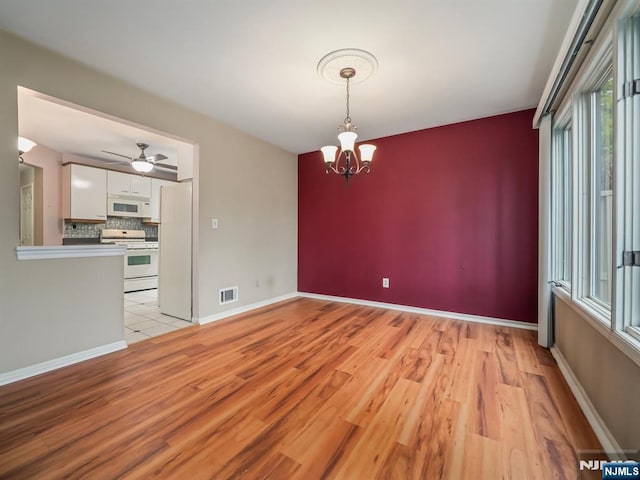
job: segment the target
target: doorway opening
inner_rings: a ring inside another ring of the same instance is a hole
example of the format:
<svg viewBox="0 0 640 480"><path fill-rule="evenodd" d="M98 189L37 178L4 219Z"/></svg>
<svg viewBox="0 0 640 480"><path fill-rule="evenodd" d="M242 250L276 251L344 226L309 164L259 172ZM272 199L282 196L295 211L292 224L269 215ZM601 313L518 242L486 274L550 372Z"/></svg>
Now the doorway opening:
<svg viewBox="0 0 640 480"><path fill-rule="evenodd" d="M23 155L25 177L31 175L35 181L20 184L21 214L21 244L50 246L107 243L120 243L103 239L106 230L139 231L147 252L156 249L156 273L152 274L139 263L132 267L144 272L145 281L132 290L131 279L126 277L128 258L141 257L128 254L141 246L126 244L128 253L124 259L123 293L124 297L124 339L130 343L162 334L192 324L192 319L197 318L196 277L192 253L195 249L197 222L193 222L196 206L198 148L194 143L176 136L18 86L18 134L36 142L36 147ZM92 204L105 211L99 219L69 214L73 188L85 189L85 205ZM142 143L154 166L150 172L142 173L133 169L134 159L138 159ZM175 213L175 205L170 205L171 192L188 192L188 199L178 206L183 209ZM45 185L45 194L38 194L38 180ZM83 182L82 173L88 173L90 182ZM157 282L149 281L152 275L158 276ZM167 281L175 276L180 282ZM161 241L169 235L172 241ZM180 228L177 235L170 234ZM101 188L94 187L102 181ZM129 210L140 205L139 210Z"/></svg>

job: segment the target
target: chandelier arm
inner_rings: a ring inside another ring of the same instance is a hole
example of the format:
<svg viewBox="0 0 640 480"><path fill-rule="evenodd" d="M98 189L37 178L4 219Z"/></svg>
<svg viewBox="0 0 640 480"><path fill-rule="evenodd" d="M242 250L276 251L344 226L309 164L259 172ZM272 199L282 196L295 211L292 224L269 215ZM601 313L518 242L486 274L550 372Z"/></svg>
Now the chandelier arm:
<svg viewBox="0 0 640 480"><path fill-rule="evenodd" d="M340 147L337 158L336 165L339 174L344 175L345 172L349 170L348 152L343 151ZM341 164L341 160L342 162L342 167Z"/></svg>
<svg viewBox="0 0 640 480"><path fill-rule="evenodd" d="M355 150L351 152L352 157L355 159L351 168L353 173L353 174L357 174L361 172L363 168L362 162L360 162L359 158Z"/></svg>
<svg viewBox="0 0 640 480"><path fill-rule="evenodd" d="M326 173L328 174L332 172L336 174L343 174L334 166L329 164L326 168Z"/></svg>

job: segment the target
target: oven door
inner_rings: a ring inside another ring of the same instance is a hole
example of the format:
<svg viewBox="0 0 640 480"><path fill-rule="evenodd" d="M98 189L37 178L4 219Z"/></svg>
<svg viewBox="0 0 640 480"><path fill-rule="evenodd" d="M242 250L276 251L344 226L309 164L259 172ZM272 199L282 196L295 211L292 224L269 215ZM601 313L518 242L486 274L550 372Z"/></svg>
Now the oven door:
<svg viewBox="0 0 640 480"><path fill-rule="evenodd" d="M158 250L144 249L129 249L124 258L124 278L128 279L148 277L154 277L158 275Z"/></svg>

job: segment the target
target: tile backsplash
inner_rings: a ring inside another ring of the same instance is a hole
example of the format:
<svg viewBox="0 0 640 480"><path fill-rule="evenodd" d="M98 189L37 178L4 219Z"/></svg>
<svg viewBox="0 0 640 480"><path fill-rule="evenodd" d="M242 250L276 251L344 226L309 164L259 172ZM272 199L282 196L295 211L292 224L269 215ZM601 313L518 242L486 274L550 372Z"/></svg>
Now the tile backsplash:
<svg viewBox="0 0 640 480"><path fill-rule="evenodd" d="M142 219L138 218L108 217L105 224L75 223L65 223L64 238L98 238L101 230L105 228L127 230L144 230L147 238L158 238L158 226L154 225L146 225L142 223Z"/></svg>

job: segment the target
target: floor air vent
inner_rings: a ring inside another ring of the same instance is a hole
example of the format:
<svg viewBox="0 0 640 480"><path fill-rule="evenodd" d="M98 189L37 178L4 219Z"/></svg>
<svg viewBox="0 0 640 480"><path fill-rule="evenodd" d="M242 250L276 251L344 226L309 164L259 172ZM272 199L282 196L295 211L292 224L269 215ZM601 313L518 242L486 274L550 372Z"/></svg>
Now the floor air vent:
<svg viewBox="0 0 640 480"><path fill-rule="evenodd" d="M227 288L219 289L219 305L235 302L238 300L238 287L231 287Z"/></svg>

